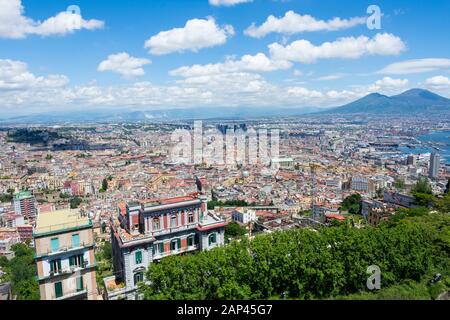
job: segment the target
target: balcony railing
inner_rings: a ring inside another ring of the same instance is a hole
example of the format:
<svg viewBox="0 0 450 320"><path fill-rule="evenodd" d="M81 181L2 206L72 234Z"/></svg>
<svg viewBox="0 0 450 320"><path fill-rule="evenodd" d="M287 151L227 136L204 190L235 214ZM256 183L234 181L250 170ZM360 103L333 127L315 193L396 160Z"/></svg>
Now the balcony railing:
<svg viewBox="0 0 450 320"><path fill-rule="evenodd" d="M79 289L63 292L61 296L57 296L55 292L53 292L51 296L51 300L62 300L71 299L85 295L86 295L87 298L88 289L87 291L87 286L83 286L83 288L79 290Z"/></svg>
<svg viewBox="0 0 450 320"><path fill-rule="evenodd" d="M59 247L57 251L53 251L51 248L47 248L47 249L35 254L35 258L37 258L45 256L50 256L68 252L76 251L81 249L93 247L95 243L88 243L84 242L79 244L79 246L69 246Z"/></svg>
<svg viewBox="0 0 450 320"><path fill-rule="evenodd" d="M175 226L176 227L169 227L165 229L163 229L153 230L152 232L154 236L158 236L173 233L187 230L194 229L197 225L199 223L191 223L191 224Z"/></svg>
<svg viewBox="0 0 450 320"><path fill-rule="evenodd" d="M89 262L88 261L84 261L81 266L70 266L70 267L59 270L50 271L48 276L40 277L39 276L38 280L43 280L48 278L60 276L73 274L73 273L84 270L90 268L96 267L96 263L89 264Z"/></svg>
<svg viewBox="0 0 450 320"><path fill-rule="evenodd" d="M40 227L36 229L35 230L34 235L37 236L43 235L51 233L58 231L73 229L75 229L85 227L90 227L93 225L91 219L86 220L76 221L59 224L52 225L45 227Z"/></svg>
<svg viewBox="0 0 450 320"><path fill-rule="evenodd" d="M155 252L155 255L153 256L153 260L157 260L168 256L175 255L188 252L195 251L199 249L199 244L195 244L195 245L190 246L174 250L167 252L159 253L161 252Z"/></svg>

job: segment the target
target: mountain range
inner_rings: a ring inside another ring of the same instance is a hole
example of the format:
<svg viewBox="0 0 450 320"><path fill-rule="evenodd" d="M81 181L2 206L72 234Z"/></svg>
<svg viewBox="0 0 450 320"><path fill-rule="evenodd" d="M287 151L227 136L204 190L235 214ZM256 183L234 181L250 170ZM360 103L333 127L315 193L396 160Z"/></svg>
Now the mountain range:
<svg viewBox="0 0 450 320"><path fill-rule="evenodd" d="M131 111L125 112L118 110L93 109L82 112L77 111L55 112L22 116L0 119L1 124L16 123L20 124L77 122L121 122L150 121L154 122L172 120L213 119L228 119L232 120L251 119L269 117L288 117L304 115L348 115L352 114L365 115L419 115L442 114L450 113L450 100L427 90L419 89L411 89L401 94L393 96L388 96L377 93L373 93L343 106L327 109L311 107L307 108L273 108L239 107L216 108L207 107L174 109L164 109L148 111Z"/></svg>
<svg viewBox="0 0 450 320"><path fill-rule="evenodd" d="M373 93L346 105L324 111L324 113L331 114L387 114L404 115L441 113L450 111L450 99L445 98L430 91L421 89L411 89L401 94L393 96L388 96L377 93Z"/></svg>

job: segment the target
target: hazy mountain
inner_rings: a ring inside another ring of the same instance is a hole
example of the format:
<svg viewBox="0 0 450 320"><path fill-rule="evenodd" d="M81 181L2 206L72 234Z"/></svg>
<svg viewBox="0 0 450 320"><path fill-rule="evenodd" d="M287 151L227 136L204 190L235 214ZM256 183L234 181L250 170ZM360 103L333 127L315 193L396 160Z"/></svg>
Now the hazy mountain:
<svg viewBox="0 0 450 320"><path fill-rule="evenodd" d="M421 89L412 89L399 95L389 97L378 93L373 93L353 102L343 106L322 111L323 109L311 107L307 108L275 108L239 107L214 108L210 107L171 109L163 109L148 111L126 111L102 109L92 109L81 112L77 111L55 112L0 119L0 124L16 123L29 124L75 122L123 122L150 121L154 122L172 120L213 119L249 119L269 117L286 117L313 114L317 115L324 114L372 114L381 115L385 114L408 115L433 114L450 112L450 100L429 91Z"/></svg>
<svg viewBox="0 0 450 320"><path fill-rule="evenodd" d="M378 93L373 93L346 105L325 111L325 113L340 114L396 114L416 114L423 113L425 114L446 112L450 112L450 99L438 95L427 90L419 89L411 89L401 94L389 97Z"/></svg>
<svg viewBox="0 0 450 320"><path fill-rule="evenodd" d="M183 120L200 119L241 119L258 118L280 116L295 116L310 113L317 112L320 108L267 108L245 107L228 107L222 108L201 107L197 108L169 109L164 109L148 111L130 111L126 112L115 110L106 110L102 109L96 110L89 110L82 112L78 111L66 112L56 112L14 117L4 119L0 119L0 123L50 123L73 122L108 122L125 121L123 122L148 121Z"/></svg>

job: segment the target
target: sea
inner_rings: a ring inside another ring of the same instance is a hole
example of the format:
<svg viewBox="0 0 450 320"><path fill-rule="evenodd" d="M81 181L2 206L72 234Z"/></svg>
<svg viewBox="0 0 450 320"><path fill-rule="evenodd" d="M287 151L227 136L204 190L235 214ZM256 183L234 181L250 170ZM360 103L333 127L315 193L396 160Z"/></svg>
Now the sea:
<svg viewBox="0 0 450 320"><path fill-rule="evenodd" d="M399 147L400 151L406 154L427 154L433 152L438 153L446 164L450 166L450 130L446 130L444 131L435 131L425 134L418 136L417 139L426 144L430 142L437 143L436 147L440 150L437 150L431 146L418 146L414 148L409 147L405 146Z"/></svg>

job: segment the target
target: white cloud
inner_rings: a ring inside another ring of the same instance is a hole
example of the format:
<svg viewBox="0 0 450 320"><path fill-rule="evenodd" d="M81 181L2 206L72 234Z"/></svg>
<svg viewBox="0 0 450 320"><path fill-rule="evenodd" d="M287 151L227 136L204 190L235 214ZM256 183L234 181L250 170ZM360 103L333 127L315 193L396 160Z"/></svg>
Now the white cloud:
<svg viewBox="0 0 450 320"><path fill-rule="evenodd" d="M151 63L149 59L137 58L131 56L125 52L121 53L109 55L107 59L101 62L98 67L97 70L101 72L110 71L118 73L127 78L141 76L145 74L143 66Z"/></svg>
<svg viewBox="0 0 450 320"><path fill-rule="evenodd" d="M278 70L282 70L290 68L292 64L286 61L274 61L269 58L263 53L259 53L255 55L244 55L238 60L231 58L222 63L200 65L184 66L169 72L170 75L174 76L191 77L215 74L232 73L245 71L246 72L268 72Z"/></svg>
<svg viewBox="0 0 450 320"><path fill-rule="evenodd" d="M436 76L429 78L425 80L425 85L426 83L427 87L433 90L437 90L437 91L445 89L450 89L450 80L448 77L440 75L441 76Z"/></svg>
<svg viewBox="0 0 450 320"><path fill-rule="evenodd" d="M405 87L408 85L409 81L408 79L394 79L390 77L384 77L384 78L375 82L375 85L379 87L394 87L398 88Z"/></svg>
<svg viewBox="0 0 450 320"><path fill-rule="evenodd" d="M37 76L28 71L28 67L26 63L20 61L0 59L0 91L5 90L18 90L32 88L56 88L65 86L70 81L65 75L49 75L45 77L41 76Z"/></svg>
<svg viewBox="0 0 450 320"><path fill-rule="evenodd" d="M287 89L287 93L290 95L291 95L298 97L311 99L309 98L321 98L323 97L323 93L320 92L315 90L310 90L306 88L302 87L291 87Z"/></svg>
<svg viewBox="0 0 450 320"><path fill-rule="evenodd" d="M395 63L391 64L380 70L376 73L383 74L393 74L391 75L400 74L408 74L421 73L444 69L450 69L450 59L434 58L430 58L428 59L420 59L408 60Z"/></svg>
<svg viewBox="0 0 450 320"><path fill-rule="evenodd" d="M303 76L303 72L300 70L297 69L293 71L293 75L297 77Z"/></svg>
<svg viewBox="0 0 450 320"><path fill-rule="evenodd" d="M214 6L233 6L237 4L253 2L253 0L209 0L209 4L210 4Z"/></svg>
<svg viewBox="0 0 450 320"><path fill-rule="evenodd" d="M92 30L96 29L103 28L105 22L98 20L85 20L81 15L64 11L43 21L35 21L32 19L24 16L24 8L22 5L21 0L0 0L0 30L0 38L6 38L17 39L24 38L28 35L39 35L44 36L69 34L82 29Z"/></svg>
<svg viewBox="0 0 450 320"><path fill-rule="evenodd" d="M365 36L340 38L333 42L325 42L317 47L307 40L297 40L286 46L274 43L269 46L271 57L276 60L283 60L300 62L309 64L321 59L330 59L334 58L349 59L356 59L366 55L397 55L406 49L406 46L400 38L392 34L385 33L376 35L371 39Z"/></svg>
<svg viewBox="0 0 450 320"><path fill-rule="evenodd" d="M325 31L333 31L352 27L366 23L367 17L356 17L348 19L343 19L336 17L327 21L317 19L309 15L304 15L298 14L293 11L289 11L285 13L284 17L278 18L272 15L268 17L266 21L259 27L254 23L244 31L246 35L257 38L261 38L270 33L292 34L304 32Z"/></svg>
<svg viewBox="0 0 450 320"><path fill-rule="evenodd" d="M340 79L346 76L346 74L342 73L335 73L337 74L333 74L319 77L314 80L321 81L328 81Z"/></svg>
<svg viewBox="0 0 450 320"><path fill-rule="evenodd" d="M149 52L154 55L163 55L175 52L191 51L196 52L201 49L224 44L228 38L234 35L234 28L230 25L218 26L214 18L209 17L206 19L196 19L188 20L183 28L175 28L167 31L163 31L152 37L145 42L145 48L149 49Z"/></svg>

